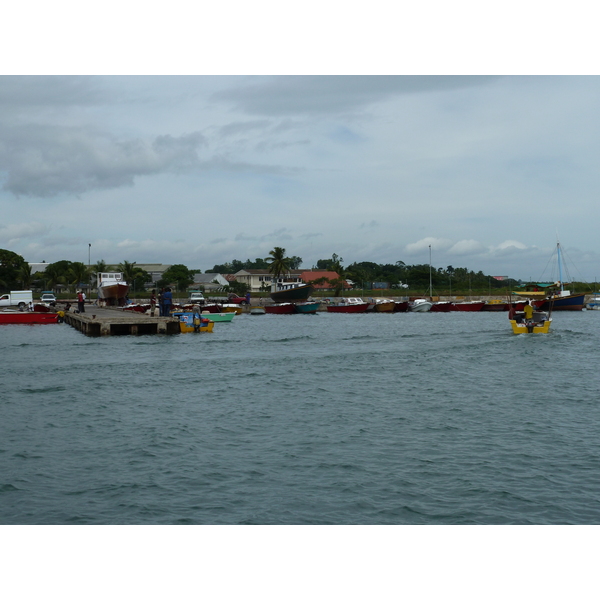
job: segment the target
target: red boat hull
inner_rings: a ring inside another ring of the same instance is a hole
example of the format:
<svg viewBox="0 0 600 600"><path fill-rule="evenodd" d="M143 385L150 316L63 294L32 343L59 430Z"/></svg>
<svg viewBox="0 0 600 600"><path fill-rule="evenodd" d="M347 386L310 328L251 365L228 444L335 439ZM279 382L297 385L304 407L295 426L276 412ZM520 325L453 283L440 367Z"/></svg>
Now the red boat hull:
<svg viewBox="0 0 600 600"><path fill-rule="evenodd" d="M295 305L290 303L291 304L268 305L264 307L266 314L295 314L296 310L295 309Z"/></svg>
<svg viewBox="0 0 600 600"><path fill-rule="evenodd" d="M470 302L466 303L454 303L452 309L453 311L470 312L478 312L482 310L485 302Z"/></svg>
<svg viewBox="0 0 600 600"><path fill-rule="evenodd" d="M49 312L0 312L0 324L49 324L58 322L58 314Z"/></svg>
<svg viewBox="0 0 600 600"><path fill-rule="evenodd" d="M434 303L431 308L429 312L449 312L453 310L453 304L450 302L443 302L439 303Z"/></svg>
<svg viewBox="0 0 600 600"><path fill-rule="evenodd" d="M359 313L366 312L368 306L368 302L363 304L339 305L327 305L327 312L340 313Z"/></svg>
<svg viewBox="0 0 600 600"><path fill-rule="evenodd" d="M394 312L408 312L409 308L409 304L408 301L404 301L406 302L395 302Z"/></svg>

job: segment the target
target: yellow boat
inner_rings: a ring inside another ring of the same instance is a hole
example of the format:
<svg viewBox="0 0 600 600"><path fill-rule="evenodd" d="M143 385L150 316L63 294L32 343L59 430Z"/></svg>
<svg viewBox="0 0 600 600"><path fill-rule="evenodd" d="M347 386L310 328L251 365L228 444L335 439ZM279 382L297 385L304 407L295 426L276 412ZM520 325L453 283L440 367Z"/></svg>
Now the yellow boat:
<svg viewBox="0 0 600 600"><path fill-rule="evenodd" d="M202 317L199 313L174 313L173 316L177 316L180 321L180 329L181 333L198 332L212 332L214 327L214 322Z"/></svg>
<svg viewBox="0 0 600 600"><path fill-rule="evenodd" d="M221 312L224 313L230 313L232 312L238 315L242 314L243 310L242 306L235 304L223 304L222 307Z"/></svg>
<svg viewBox="0 0 600 600"><path fill-rule="evenodd" d="M533 333L549 333L552 319L547 313L540 311L534 311L532 320L526 320L523 312L514 313L514 318L510 319L512 330L514 334Z"/></svg>

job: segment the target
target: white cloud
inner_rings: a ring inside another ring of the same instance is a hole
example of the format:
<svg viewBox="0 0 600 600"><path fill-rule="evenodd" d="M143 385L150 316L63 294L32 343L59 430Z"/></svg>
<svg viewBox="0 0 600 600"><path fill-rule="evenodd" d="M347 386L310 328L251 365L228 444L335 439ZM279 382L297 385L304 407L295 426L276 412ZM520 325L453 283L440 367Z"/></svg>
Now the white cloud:
<svg viewBox="0 0 600 600"><path fill-rule="evenodd" d="M33 222L31 223L15 223L0 227L0 243L7 245L11 245L16 244L29 238L38 238L48 233L51 229L50 227L41 223Z"/></svg>
<svg viewBox="0 0 600 600"><path fill-rule="evenodd" d="M412 255L421 253L429 249L429 245L433 250L440 251L447 250L452 245L452 241L444 238L426 237L414 243L406 245L405 249L408 254Z"/></svg>
<svg viewBox="0 0 600 600"><path fill-rule="evenodd" d="M454 244L447 252L451 255L468 255L479 254L484 253L487 249L480 241L472 240L462 240Z"/></svg>
<svg viewBox="0 0 600 600"><path fill-rule="evenodd" d="M524 250L528 249L526 245L520 242L513 240L507 240L492 249L499 250L504 250L511 249Z"/></svg>

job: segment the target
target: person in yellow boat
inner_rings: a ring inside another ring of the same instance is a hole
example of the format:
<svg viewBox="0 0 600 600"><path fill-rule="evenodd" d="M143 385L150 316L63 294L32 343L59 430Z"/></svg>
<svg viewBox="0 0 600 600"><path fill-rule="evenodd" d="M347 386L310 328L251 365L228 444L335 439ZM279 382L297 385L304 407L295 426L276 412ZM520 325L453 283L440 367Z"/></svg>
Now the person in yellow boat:
<svg viewBox="0 0 600 600"><path fill-rule="evenodd" d="M525 320L527 321L531 321L533 317L534 308L533 307L530 303L528 299L525 303L524 308L524 312Z"/></svg>

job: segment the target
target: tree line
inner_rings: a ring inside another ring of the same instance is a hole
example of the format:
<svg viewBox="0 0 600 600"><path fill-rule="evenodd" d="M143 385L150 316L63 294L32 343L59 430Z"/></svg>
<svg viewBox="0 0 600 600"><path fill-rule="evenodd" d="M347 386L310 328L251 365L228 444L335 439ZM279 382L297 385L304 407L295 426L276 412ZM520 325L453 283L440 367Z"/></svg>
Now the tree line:
<svg viewBox="0 0 600 600"><path fill-rule="evenodd" d="M132 291L143 291L147 283L152 281L151 274L137 265L136 262L123 261L114 267L109 266L105 261L101 260L89 266L81 262L75 262L63 260L48 264L44 271L32 273L31 267L20 255L8 250L0 249L0 288L5 291L35 287L44 290L53 290L60 286L71 292L85 286L95 287L97 283L97 273L113 270L123 273L124 278L128 283ZM169 267L155 284L158 288L172 286L178 289L186 289L193 284L194 276L200 270L191 270L181 263Z"/></svg>
<svg viewBox="0 0 600 600"><path fill-rule="evenodd" d="M519 284L514 279L498 280L488 275L461 267L430 268L428 264L409 265L400 260L394 263L380 264L368 261L356 262L344 267L342 257L334 254L329 258L319 259L315 268L335 272L338 277L322 278L318 281L326 281L339 292L349 279L356 288L369 289L381 282L391 288L428 289L431 274L432 294L442 294L471 290L497 290ZM83 285L96 286L96 273L106 271L108 266L102 259L89 267L83 263L63 260L48 264L44 272L32 273L29 265L21 256L8 250L0 250L0 288L6 290L35 287L49 290L61 285L71 292ZM275 247L266 258L248 259L244 261L236 259L213 267L204 272L210 273L233 274L244 269L265 269L278 276L300 268L303 258L296 256L287 256L284 248ZM170 286L183 291L193 284L194 276L200 270L192 270L181 263L169 267L155 284L158 288ZM130 285L132 291L142 291L152 279L151 275L134 262L124 261L115 267ZM240 293L246 291L235 284L231 288Z"/></svg>

